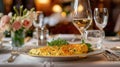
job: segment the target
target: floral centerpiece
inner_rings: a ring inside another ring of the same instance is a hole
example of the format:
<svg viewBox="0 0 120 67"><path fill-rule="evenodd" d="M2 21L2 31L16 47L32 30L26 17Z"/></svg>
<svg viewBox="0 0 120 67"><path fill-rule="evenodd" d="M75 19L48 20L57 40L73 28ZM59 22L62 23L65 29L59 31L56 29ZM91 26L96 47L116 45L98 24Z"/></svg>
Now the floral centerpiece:
<svg viewBox="0 0 120 67"><path fill-rule="evenodd" d="M21 5L19 10L15 7L13 7L13 8L15 12L15 14L14 14L11 12L7 15L2 16L1 18L0 25L0 29L4 31L6 30L10 30L11 31L12 45L12 46L19 47L20 47L24 44L25 32L27 30L32 26L32 23L36 17L36 12L35 12L33 7L31 10L24 9L23 11L23 5L22 7Z"/></svg>

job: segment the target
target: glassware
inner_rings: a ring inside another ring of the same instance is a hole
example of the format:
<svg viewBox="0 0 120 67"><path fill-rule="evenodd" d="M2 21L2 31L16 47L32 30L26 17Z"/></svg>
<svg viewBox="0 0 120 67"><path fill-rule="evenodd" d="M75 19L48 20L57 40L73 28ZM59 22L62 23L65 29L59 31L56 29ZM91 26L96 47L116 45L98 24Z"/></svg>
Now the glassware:
<svg viewBox="0 0 120 67"><path fill-rule="evenodd" d="M38 35L39 23L40 23L39 20L39 15L44 14L40 11L37 11L37 15L35 16L37 16L33 22L33 24L35 27L35 29L33 33L33 37L36 39L38 39Z"/></svg>
<svg viewBox="0 0 120 67"><path fill-rule="evenodd" d="M47 38L49 34L48 35L48 30L45 25L43 19L44 21L44 17L43 12L39 12L38 15L38 16L35 22L34 21L34 25L36 28L36 33L37 37L36 35L37 41L37 45L40 46L45 46L47 42Z"/></svg>
<svg viewBox="0 0 120 67"><path fill-rule="evenodd" d="M24 44L25 36L25 30L24 29L20 29L16 31L11 31L12 46L13 47L12 50L15 51L19 51Z"/></svg>
<svg viewBox="0 0 120 67"><path fill-rule="evenodd" d="M92 44L92 48L95 49L101 49L102 47L102 40L104 36L100 30L89 30L85 31L85 41L88 43Z"/></svg>
<svg viewBox="0 0 120 67"><path fill-rule="evenodd" d="M94 19L97 26L103 32L103 34L105 34L103 28L107 25L107 21L108 21L108 9L107 8L96 8L94 9ZM105 36L105 35L104 36Z"/></svg>
<svg viewBox="0 0 120 67"><path fill-rule="evenodd" d="M92 23L92 13L89 0L74 0L74 5L73 18L73 22L74 26L78 29L81 34L81 35L82 38L80 39L84 40L84 32L87 28L88 30L88 28Z"/></svg>

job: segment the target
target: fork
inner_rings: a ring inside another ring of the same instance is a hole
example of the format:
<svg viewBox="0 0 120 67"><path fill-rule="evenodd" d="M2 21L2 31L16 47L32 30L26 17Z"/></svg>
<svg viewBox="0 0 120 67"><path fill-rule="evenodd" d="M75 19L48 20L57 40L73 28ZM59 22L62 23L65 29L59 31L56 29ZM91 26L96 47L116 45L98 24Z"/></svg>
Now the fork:
<svg viewBox="0 0 120 67"><path fill-rule="evenodd" d="M113 61L120 61L120 56L115 52L109 49L105 50L106 51L102 54L108 59L106 60Z"/></svg>
<svg viewBox="0 0 120 67"><path fill-rule="evenodd" d="M11 55L7 60L8 63L14 62L15 60L19 55L19 53L14 51L15 52L11 52Z"/></svg>

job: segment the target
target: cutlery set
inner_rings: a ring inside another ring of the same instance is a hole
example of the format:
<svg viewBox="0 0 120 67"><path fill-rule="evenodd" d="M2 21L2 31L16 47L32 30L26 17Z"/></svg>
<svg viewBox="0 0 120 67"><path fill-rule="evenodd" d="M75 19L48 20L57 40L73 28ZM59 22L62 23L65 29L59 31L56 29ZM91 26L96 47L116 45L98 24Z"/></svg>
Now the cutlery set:
<svg viewBox="0 0 120 67"><path fill-rule="evenodd" d="M114 50L110 49L106 49L103 53L103 54L107 59L109 61L120 61L120 53L119 53ZM116 49L117 49L117 48L116 47Z"/></svg>

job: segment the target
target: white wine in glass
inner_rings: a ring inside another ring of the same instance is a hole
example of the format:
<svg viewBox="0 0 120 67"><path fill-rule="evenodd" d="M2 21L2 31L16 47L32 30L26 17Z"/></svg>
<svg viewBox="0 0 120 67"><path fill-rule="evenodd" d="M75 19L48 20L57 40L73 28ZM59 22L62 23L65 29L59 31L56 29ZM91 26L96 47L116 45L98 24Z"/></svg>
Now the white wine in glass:
<svg viewBox="0 0 120 67"><path fill-rule="evenodd" d="M76 28L80 30L85 29L86 29L91 25L92 19L73 19L73 23Z"/></svg>
<svg viewBox="0 0 120 67"><path fill-rule="evenodd" d="M74 26L78 29L81 34L81 38L82 36L81 40L84 40L84 31L89 28L89 27L92 23L92 10L91 9L89 0L74 0L74 4L73 17L73 22Z"/></svg>

